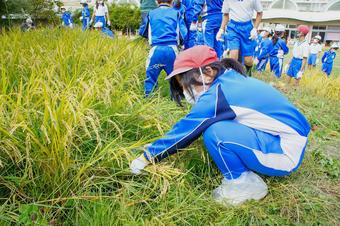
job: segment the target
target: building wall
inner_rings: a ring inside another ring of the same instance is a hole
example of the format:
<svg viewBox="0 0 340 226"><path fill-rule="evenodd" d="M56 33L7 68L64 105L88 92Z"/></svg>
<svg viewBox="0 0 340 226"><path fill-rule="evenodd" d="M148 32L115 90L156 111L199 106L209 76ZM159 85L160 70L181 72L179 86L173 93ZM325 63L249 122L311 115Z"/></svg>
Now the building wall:
<svg viewBox="0 0 340 226"><path fill-rule="evenodd" d="M261 0L262 4L265 10L272 9L270 8L283 9L291 9L299 11L317 12L321 12L331 10L340 10L340 0Z"/></svg>

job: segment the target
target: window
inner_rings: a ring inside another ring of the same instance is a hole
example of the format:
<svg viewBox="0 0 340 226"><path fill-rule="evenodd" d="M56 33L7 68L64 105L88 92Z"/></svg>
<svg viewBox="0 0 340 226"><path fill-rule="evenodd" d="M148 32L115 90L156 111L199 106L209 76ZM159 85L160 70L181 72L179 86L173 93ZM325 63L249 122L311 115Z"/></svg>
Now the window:
<svg viewBox="0 0 340 226"><path fill-rule="evenodd" d="M321 36L321 41L323 42L325 38L325 32L321 32L313 31L312 33L312 37L316 37L314 36L319 35Z"/></svg>
<svg viewBox="0 0 340 226"><path fill-rule="evenodd" d="M340 1L336 2L331 5L327 7L329 8L326 10L331 11L340 11Z"/></svg>
<svg viewBox="0 0 340 226"><path fill-rule="evenodd" d="M294 30L290 31L290 36L288 36L292 39L294 39L296 36L296 31L292 31Z"/></svg>
<svg viewBox="0 0 340 226"><path fill-rule="evenodd" d="M318 26L313 26L313 30L326 30L326 26L322 26L316 25Z"/></svg>
<svg viewBox="0 0 340 226"><path fill-rule="evenodd" d="M280 9L285 9L296 10L298 9L297 4L290 0L277 0L272 3L271 8Z"/></svg>

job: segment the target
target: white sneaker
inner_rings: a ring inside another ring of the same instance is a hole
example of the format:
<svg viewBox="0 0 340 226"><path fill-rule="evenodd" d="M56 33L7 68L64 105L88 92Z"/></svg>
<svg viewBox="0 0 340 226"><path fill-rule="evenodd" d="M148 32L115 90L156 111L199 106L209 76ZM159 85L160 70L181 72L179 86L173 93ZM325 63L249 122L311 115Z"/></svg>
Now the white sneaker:
<svg viewBox="0 0 340 226"><path fill-rule="evenodd" d="M251 171L243 172L240 177L236 179L231 180L223 179L222 184L218 187L212 192L213 198L218 202L222 204L229 205L238 205L248 200L254 199L255 200L259 200L265 197L268 192L268 188L266 184L260 176Z"/></svg>

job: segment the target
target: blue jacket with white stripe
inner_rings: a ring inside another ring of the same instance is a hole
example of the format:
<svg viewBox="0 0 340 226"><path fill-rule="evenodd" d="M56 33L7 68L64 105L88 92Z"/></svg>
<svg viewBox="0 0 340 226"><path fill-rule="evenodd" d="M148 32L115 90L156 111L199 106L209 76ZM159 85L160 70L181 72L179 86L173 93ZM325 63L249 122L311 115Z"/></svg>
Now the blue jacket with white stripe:
<svg viewBox="0 0 340 226"><path fill-rule="evenodd" d="M82 9L82 15L83 19L88 18L90 18L90 11L87 5Z"/></svg>
<svg viewBox="0 0 340 226"><path fill-rule="evenodd" d="M70 12L64 12L61 17L61 18L63 21L65 26L69 26L72 22L73 24L73 20Z"/></svg>
<svg viewBox="0 0 340 226"><path fill-rule="evenodd" d="M260 44L258 55L257 57L259 60L267 58L270 56L270 53L274 46L272 40L268 38L265 38L264 40L263 38Z"/></svg>
<svg viewBox="0 0 340 226"><path fill-rule="evenodd" d="M161 4L158 8L150 11L143 22L141 26L139 31L139 35L149 39L149 44L152 46L163 45L161 46L168 45L179 45L181 41L185 40L187 35L187 29L184 22L183 18L178 11L172 8L167 5L163 5Z"/></svg>
<svg viewBox="0 0 340 226"><path fill-rule="evenodd" d="M203 20L207 19L212 21L213 22L216 20L222 20L222 10L223 0L194 0L194 5L193 22L197 22L200 15L202 16L202 20ZM220 25L220 22L216 22L219 23L217 26L219 27Z"/></svg>
<svg viewBox="0 0 340 226"><path fill-rule="evenodd" d="M273 47L271 51L270 52L270 56L272 56L273 57L278 55L278 51L281 50L283 51L284 55L288 54L289 50L289 49L286 43L283 39L279 38L276 43Z"/></svg>
<svg viewBox="0 0 340 226"><path fill-rule="evenodd" d="M336 54L335 52L327 51L326 51L323 56L322 58L322 62L324 63L333 64L334 59L336 58Z"/></svg>
<svg viewBox="0 0 340 226"><path fill-rule="evenodd" d="M307 143L307 139L310 129L309 124L303 114L298 111L294 105L289 102L285 96L271 86L263 82L253 78L244 76L233 70L228 70L217 78L216 78L210 88L201 96L193 107L191 112L174 125L172 129L161 138L152 143L143 154L148 159L156 162L186 147L198 138L208 127L216 122L224 120L233 120L256 130L262 131L280 137L283 151L293 156L300 154ZM273 152L270 147L266 142L262 142L262 153L268 153ZM294 158L296 164L299 160ZM296 165L291 165L292 170Z"/></svg>

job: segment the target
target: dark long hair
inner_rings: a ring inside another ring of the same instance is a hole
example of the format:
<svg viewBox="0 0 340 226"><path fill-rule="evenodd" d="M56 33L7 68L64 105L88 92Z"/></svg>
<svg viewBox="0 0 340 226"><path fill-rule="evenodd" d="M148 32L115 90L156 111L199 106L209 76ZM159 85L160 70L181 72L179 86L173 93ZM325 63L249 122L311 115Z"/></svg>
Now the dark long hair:
<svg viewBox="0 0 340 226"><path fill-rule="evenodd" d="M191 97L194 98L194 94L192 89L192 85L203 85L203 83L199 80L200 76L200 72L199 68L195 68L183 73L178 75L181 78L179 83L175 76L170 79L170 84L171 98L180 106L182 106L181 101L184 98L183 89L186 89ZM247 76L244 67L237 61L230 58L226 58L219 61L214 62L201 68L203 73L207 73L206 67L211 67L217 73L214 79L215 80L224 73L225 69L230 69L234 70L244 76Z"/></svg>
<svg viewBox="0 0 340 226"><path fill-rule="evenodd" d="M280 31L275 31L277 32L274 32L272 39L272 41L274 46L277 42L280 37L281 39L281 35L282 36L284 32Z"/></svg>
<svg viewBox="0 0 340 226"><path fill-rule="evenodd" d="M98 9L98 8L100 4L99 4L98 0L96 2L96 9ZM104 2L100 5L104 6L105 2L103 1Z"/></svg>

